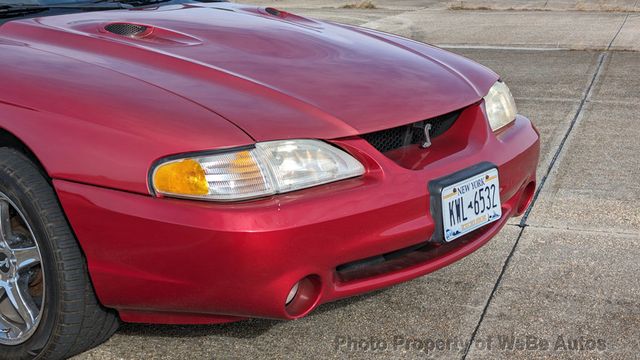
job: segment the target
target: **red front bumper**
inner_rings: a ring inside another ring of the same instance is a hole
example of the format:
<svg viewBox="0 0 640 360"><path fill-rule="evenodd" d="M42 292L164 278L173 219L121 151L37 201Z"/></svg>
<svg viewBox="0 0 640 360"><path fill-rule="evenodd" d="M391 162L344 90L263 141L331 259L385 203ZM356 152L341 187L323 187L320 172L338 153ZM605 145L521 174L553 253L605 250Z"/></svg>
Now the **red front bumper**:
<svg viewBox="0 0 640 360"><path fill-rule="evenodd" d="M245 317L262 317L288 319L304 316L318 304L388 286L426 274L451 263L475 251L497 233L510 217L522 211L532 193L539 153L538 134L527 119L519 116L515 123L495 136L488 128L479 107L466 112L465 139L464 147L452 152L434 155L417 170L409 170L374 150L367 142L359 138L336 141L366 164L369 172L363 177L252 202L225 204L155 198L58 180L54 184L66 213L86 255L91 276L100 301L106 306L117 309L124 321L164 323L210 323L230 321ZM406 248L429 240L434 230L434 221L430 214L429 182L481 162L491 162L499 167L503 219L470 234L453 245L407 264L345 282L336 269L341 265ZM285 299L295 283L310 275L314 285L307 289L307 299L294 309L285 307Z"/></svg>

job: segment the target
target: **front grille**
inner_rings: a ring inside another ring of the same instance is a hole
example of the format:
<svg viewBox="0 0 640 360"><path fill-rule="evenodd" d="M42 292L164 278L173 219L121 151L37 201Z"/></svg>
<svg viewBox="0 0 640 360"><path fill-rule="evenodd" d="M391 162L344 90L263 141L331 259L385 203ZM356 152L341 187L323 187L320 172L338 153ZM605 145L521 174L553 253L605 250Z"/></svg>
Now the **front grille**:
<svg viewBox="0 0 640 360"><path fill-rule="evenodd" d="M443 134L452 127L462 111L458 110L444 115L410 124L367 134L361 135L362 137L379 151L383 153L410 145L417 144L424 144L426 137L424 129L427 124L431 124L431 129L429 133L431 139L435 138Z"/></svg>

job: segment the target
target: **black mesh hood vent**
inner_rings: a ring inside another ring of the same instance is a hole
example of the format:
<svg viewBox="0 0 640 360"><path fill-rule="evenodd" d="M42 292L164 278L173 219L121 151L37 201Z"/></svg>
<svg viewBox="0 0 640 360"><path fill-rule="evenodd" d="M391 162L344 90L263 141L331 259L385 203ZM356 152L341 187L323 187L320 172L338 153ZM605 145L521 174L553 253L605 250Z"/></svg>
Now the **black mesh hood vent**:
<svg viewBox="0 0 640 360"><path fill-rule="evenodd" d="M135 24L127 23L113 23L105 26L105 30L114 34L122 36L131 37L139 36L148 30L147 26Z"/></svg>

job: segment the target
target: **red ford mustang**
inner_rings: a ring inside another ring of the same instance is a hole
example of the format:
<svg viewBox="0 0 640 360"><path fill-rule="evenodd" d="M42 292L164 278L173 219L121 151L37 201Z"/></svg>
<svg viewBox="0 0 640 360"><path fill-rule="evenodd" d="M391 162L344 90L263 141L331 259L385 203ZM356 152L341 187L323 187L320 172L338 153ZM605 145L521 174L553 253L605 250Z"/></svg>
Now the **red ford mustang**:
<svg viewBox="0 0 640 360"><path fill-rule="evenodd" d="M495 73L469 60L434 47L368 29L313 20L274 9L224 3L147 0L43 0L30 6L0 0L0 358L65 358L100 344L113 334L119 321L172 324L212 324L252 318L300 319L322 303L388 286L432 272L473 252L495 235L509 218L523 213L533 197L539 150L538 134L528 119L518 115L511 92Z"/></svg>

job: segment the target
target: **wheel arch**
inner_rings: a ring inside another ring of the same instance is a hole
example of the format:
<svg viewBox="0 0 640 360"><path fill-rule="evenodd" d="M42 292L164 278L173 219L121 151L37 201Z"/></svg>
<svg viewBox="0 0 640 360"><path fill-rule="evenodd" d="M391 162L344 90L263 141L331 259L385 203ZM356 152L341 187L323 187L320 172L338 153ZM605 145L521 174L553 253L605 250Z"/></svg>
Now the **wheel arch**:
<svg viewBox="0 0 640 360"><path fill-rule="evenodd" d="M52 180L43 164L35 153L31 149L28 145L17 136L8 130L0 126L0 147L6 147L11 148L18 151L27 157L31 161L34 163L46 180L47 180L50 184Z"/></svg>

